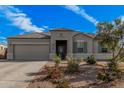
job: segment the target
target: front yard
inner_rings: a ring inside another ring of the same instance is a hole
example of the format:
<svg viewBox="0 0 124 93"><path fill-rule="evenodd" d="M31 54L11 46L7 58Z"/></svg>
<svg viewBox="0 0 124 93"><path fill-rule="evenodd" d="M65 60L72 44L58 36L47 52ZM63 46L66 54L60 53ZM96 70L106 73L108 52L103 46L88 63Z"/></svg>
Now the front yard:
<svg viewBox="0 0 124 93"><path fill-rule="evenodd" d="M124 87L124 74L122 71L122 79L121 80L117 80L113 82L109 83L105 83L98 80L97 77L98 72L102 70L106 65L106 62L100 61L102 62L97 62L96 64L92 65L90 65L85 62L81 62L79 65L79 72L75 73L71 74L73 73L67 73L66 70L67 66L67 62L65 61L61 63L60 64L60 69L64 71L64 80L65 78L68 82L69 87L68 85L68 87L73 88L87 88L92 87L97 88L102 87L100 88L105 87L105 88L116 87ZM37 73L30 73L31 77L32 76L34 75L35 77L30 83L28 86L30 88L53 88L58 86L54 83L52 83L50 79L44 79L46 76L47 75L45 71L44 72L44 68L40 68L42 69ZM54 66L54 62L48 62L47 66L52 67ZM123 69L123 66L124 68L124 63L121 63L119 67L122 69ZM124 70L122 70L123 72Z"/></svg>

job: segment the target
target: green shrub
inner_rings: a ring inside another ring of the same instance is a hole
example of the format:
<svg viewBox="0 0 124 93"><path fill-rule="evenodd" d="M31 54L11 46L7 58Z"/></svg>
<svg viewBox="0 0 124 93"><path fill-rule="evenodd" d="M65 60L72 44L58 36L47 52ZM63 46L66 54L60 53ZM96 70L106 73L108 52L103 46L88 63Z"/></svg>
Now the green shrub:
<svg viewBox="0 0 124 93"><path fill-rule="evenodd" d="M111 62L107 64L110 71L111 70L112 71L116 71L118 68L118 64L115 62Z"/></svg>
<svg viewBox="0 0 124 93"><path fill-rule="evenodd" d="M115 77L115 79L121 79L122 73L122 71L119 67L117 62L112 62L108 63L108 71L113 73L113 74Z"/></svg>
<svg viewBox="0 0 124 93"><path fill-rule="evenodd" d="M105 82L109 82L113 81L113 80L109 74L110 73L104 72L100 72L99 74L98 72L97 79Z"/></svg>
<svg viewBox="0 0 124 93"><path fill-rule="evenodd" d="M72 59L74 58L70 58L68 61L67 70L67 72L72 73L79 72L79 62L78 62L74 60Z"/></svg>
<svg viewBox="0 0 124 93"><path fill-rule="evenodd" d="M96 64L96 60L94 56L92 55L88 57L87 56L86 62L89 64Z"/></svg>

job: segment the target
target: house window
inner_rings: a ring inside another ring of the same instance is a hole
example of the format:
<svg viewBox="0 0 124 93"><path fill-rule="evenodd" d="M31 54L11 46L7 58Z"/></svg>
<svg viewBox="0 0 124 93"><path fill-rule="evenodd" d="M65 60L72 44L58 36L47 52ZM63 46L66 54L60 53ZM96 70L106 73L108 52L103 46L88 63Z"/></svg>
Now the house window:
<svg viewBox="0 0 124 93"><path fill-rule="evenodd" d="M74 46L75 50L74 48L75 51L73 52L80 53L87 53L87 42L82 41L79 41L75 42L75 48Z"/></svg>
<svg viewBox="0 0 124 93"><path fill-rule="evenodd" d="M108 53L109 52L108 49L108 47L107 49L104 45L103 47L99 42L99 53Z"/></svg>
<svg viewBox="0 0 124 93"><path fill-rule="evenodd" d="M103 53L107 53L108 51L108 49L106 48L102 48L101 51Z"/></svg>

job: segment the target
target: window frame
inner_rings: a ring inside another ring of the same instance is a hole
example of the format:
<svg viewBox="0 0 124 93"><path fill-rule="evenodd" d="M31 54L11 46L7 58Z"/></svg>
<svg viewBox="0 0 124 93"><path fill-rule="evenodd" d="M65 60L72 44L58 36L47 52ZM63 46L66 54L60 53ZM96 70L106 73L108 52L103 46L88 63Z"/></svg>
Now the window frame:
<svg viewBox="0 0 124 93"><path fill-rule="evenodd" d="M107 47L101 45L100 41L98 44L98 53L110 53ZM106 49L106 51L103 50Z"/></svg>
<svg viewBox="0 0 124 93"><path fill-rule="evenodd" d="M87 53L87 42L83 40L77 40L76 43L77 44L76 46L77 50L76 48L77 52L75 53ZM86 51L85 49L86 46Z"/></svg>

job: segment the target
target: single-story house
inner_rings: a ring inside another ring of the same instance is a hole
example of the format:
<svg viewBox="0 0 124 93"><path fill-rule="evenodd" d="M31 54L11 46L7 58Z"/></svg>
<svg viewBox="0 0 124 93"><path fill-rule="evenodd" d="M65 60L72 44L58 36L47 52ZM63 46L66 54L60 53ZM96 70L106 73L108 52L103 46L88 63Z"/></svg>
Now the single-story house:
<svg viewBox="0 0 124 93"><path fill-rule="evenodd" d="M44 32L40 33L36 32L30 34L20 35L12 37L8 37L8 48L7 59L14 60L49 60L54 58L56 54L58 54L60 55L62 59L65 59L67 55L68 56L75 58L84 58L84 59L89 56L94 54L96 58L96 59L101 60L109 59L112 55L112 53L106 48L102 46L95 40L94 39L95 35L91 34L84 33L67 29L62 28L59 28L51 30L50 31L46 33Z"/></svg>

